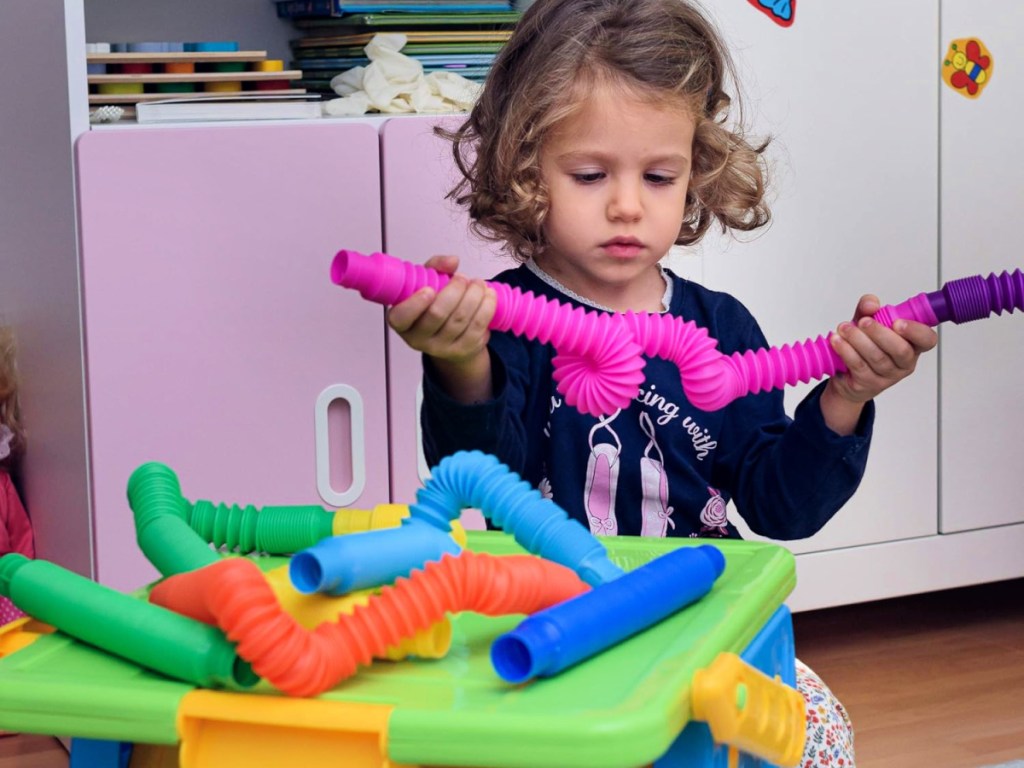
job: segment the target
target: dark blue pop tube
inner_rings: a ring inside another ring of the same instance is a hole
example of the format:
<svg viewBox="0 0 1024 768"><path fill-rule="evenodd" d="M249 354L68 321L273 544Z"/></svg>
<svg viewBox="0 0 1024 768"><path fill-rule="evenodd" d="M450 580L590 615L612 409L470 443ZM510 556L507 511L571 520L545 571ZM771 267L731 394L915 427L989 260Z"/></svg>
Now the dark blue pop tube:
<svg viewBox="0 0 1024 768"><path fill-rule="evenodd" d="M725 558L716 547L709 545L681 548L659 557L617 579L598 586L586 593L529 617L519 624L517 628L496 638L491 649L491 660L496 672L507 682L520 683L535 677L551 676L655 624L706 594L724 570Z"/></svg>

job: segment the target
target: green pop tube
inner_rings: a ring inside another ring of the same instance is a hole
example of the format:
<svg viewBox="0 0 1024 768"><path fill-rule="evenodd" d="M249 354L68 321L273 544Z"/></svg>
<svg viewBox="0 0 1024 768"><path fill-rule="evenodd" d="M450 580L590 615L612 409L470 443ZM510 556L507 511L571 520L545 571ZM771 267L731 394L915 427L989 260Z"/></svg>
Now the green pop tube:
<svg viewBox="0 0 1024 768"><path fill-rule="evenodd" d="M101 585L48 561L33 560L13 552L0 558L0 594L9 597L21 610L77 639L174 678L207 687L249 688L256 684L258 677L218 629Z"/></svg>
<svg viewBox="0 0 1024 768"><path fill-rule="evenodd" d="M127 495L135 520L138 545L151 563L165 576L191 571L217 562L221 556L213 549L245 554L256 552L283 555L302 551L332 536L373 529L397 526L410 510L404 505L379 504L372 510L342 509L333 512L316 505L265 506L217 504L204 500L190 501L182 495L178 477L170 467L158 462L147 462L136 469L129 479Z"/></svg>
<svg viewBox="0 0 1024 768"><path fill-rule="evenodd" d="M188 525L187 518L191 506L182 496L178 478L168 466L154 462L135 469L129 479L127 492L129 503L135 518L137 542L141 550L162 575L166 576L194 570L219 561L221 557Z"/></svg>

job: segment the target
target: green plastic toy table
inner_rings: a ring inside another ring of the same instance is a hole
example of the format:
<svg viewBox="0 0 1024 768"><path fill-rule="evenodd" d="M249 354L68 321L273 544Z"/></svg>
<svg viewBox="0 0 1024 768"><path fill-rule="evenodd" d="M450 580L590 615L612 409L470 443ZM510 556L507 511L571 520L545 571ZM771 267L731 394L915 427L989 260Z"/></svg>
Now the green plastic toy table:
<svg viewBox="0 0 1024 768"><path fill-rule="evenodd" d="M454 617L452 647L444 659L376 663L316 699L289 699L263 683L248 693L203 690L161 676L60 634L0 633L0 729L136 743L180 746L181 765L228 766L318 765L318 755L332 755L332 765L379 768L412 765L554 768L624 768L652 763L665 754L691 719L689 687L696 671L709 665L721 651L743 652L784 601L795 585L795 561L787 549L772 544L731 540L716 542L726 558L726 569L708 595L663 622L554 677L514 687L500 679L490 664L491 641L520 622L521 616L492 618L466 613ZM707 541L618 537L604 540L613 561L628 571L674 548ZM523 552L512 538L497 532L469 532L469 549L500 555ZM283 563L284 558L267 558L267 566ZM686 764L713 765L709 759Z"/></svg>

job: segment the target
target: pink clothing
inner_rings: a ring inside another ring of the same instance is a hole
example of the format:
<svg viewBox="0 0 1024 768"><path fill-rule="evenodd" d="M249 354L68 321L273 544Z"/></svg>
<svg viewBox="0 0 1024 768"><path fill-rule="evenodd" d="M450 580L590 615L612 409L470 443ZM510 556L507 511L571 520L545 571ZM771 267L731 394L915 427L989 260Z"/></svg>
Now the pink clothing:
<svg viewBox="0 0 1024 768"><path fill-rule="evenodd" d="M33 532L29 518L17 492L7 472L0 470L0 556L13 552L19 553L29 557L35 557ZM10 622L25 615L6 598L0 596L0 626Z"/></svg>

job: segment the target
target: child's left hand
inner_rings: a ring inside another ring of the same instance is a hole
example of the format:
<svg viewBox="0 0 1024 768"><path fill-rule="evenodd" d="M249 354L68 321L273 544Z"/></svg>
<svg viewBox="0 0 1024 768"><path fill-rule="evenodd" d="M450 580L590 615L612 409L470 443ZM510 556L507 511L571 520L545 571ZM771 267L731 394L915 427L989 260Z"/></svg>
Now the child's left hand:
<svg viewBox="0 0 1024 768"><path fill-rule="evenodd" d="M896 320L891 329L874 320L873 316L882 305L875 295L865 295L859 300L853 321L841 323L830 339L832 348L846 365L847 372L833 376L830 380L822 404L827 422L831 422L829 409L856 411L858 416L863 404L913 373L920 355L936 346L939 337L933 328L919 322L902 319ZM835 422L845 421L837 412ZM835 430L841 433L846 432L845 428Z"/></svg>

